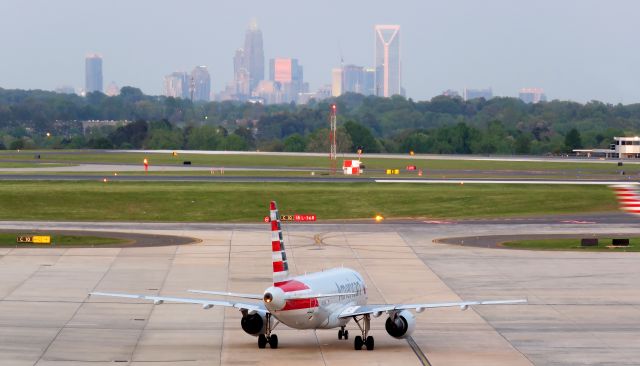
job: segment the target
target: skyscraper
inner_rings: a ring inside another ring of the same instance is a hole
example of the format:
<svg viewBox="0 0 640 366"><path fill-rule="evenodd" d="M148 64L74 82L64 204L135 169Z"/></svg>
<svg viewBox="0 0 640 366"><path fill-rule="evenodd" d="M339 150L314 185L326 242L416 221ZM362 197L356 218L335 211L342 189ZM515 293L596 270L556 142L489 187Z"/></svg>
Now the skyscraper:
<svg viewBox="0 0 640 366"><path fill-rule="evenodd" d="M232 87L232 94L231 98L234 99L243 101L250 98L252 89L251 89L249 72L246 67L245 58L246 60L244 49L237 49L234 58L234 81Z"/></svg>
<svg viewBox="0 0 640 366"><path fill-rule="evenodd" d="M364 68L360 66L352 65L345 65L342 70L343 88L343 93L350 92L355 93L364 94Z"/></svg>
<svg viewBox="0 0 640 366"><path fill-rule="evenodd" d="M99 54L88 54L85 59L85 92L89 93L98 91L103 92L102 58Z"/></svg>
<svg viewBox="0 0 640 366"><path fill-rule="evenodd" d="M387 97L401 93L401 71L400 48L400 25L376 25L374 29L375 31L375 61L376 77L375 81L376 95Z"/></svg>
<svg viewBox="0 0 640 366"><path fill-rule="evenodd" d="M363 72L363 90L362 94L367 95L375 95L375 68L365 68Z"/></svg>
<svg viewBox="0 0 640 366"><path fill-rule="evenodd" d="M193 97L193 101L210 101L210 94L211 82L210 75L208 71L206 66L198 66L194 68L191 74L190 86L192 95Z"/></svg>
<svg viewBox="0 0 640 366"><path fill-rule="evenodd" d="M278 84L282 93L282 102L287 103L297 100L298 93L305 91L305 85L303 79L303 69L296 58L276 58L270 60L270 80Z"/></svg>
<svg viewBox="0 0 640 366"><path fill-rule="evenodd" d="M332 71L332 79L331 96L336 97L342 95L343 91L343 72L342 68L333 68Z"/></svg>
<svg viewBox="0 0 640 366"><path fill-rule="evenodd" d="M180 98L187 99L190 97L190 79L189 75L185 72L174 72L169 75L165 76L164 81L164 95L168 97Z"/></svg>
<svg viewBox="0 0 640 366"><path fill-rule="evenodd" d="M253 90L261 80L264 80L264 67L265 63L263 45L263 38L261 30L258 27L257 22L253 19L245 35L245 42L243 52L243 56L245 68L248 72L250 89Z"/></svg>

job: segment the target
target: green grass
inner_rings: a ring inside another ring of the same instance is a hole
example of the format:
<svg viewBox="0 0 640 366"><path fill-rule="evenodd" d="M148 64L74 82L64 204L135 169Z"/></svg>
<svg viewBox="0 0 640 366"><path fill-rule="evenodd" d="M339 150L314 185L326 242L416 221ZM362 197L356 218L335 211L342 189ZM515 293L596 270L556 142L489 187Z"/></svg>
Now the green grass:
<svg viewBox="0 0 640 366"><path fill-rule="evenodd" d="M194 166L208 166L212 167L229 166L297 167L318 168L329 168L330 164L327 157L310 156L306 155L294 156L287 156L232 154L216 155L190 154L181 154L174 158L171 154L161 153L146 154L140 153L97 153L90 151L85 151L80 154L68 153L77 151L64 151L55 150L40 152L41 157L40 162L81 163L85 162L102 163L125 163L142 165L143 157L148 157L151 166L156 165L182 165L185 160L191 161ZM363 157L363 161L368 169L403 169L408 165L415 165L427 171L432 170L491 170L514 171L571 171L572 173L589 172L616 174L622 169L628 174L635 174L640 173L640 164L627 164L623 167L618 167L614 160L607 163L569 163L553 161L549 162L492 161L472 160L427 160L409 156L394 158L377 158L373 155ZM34 151L24 151L19 152L12 151L0 152L0 159L25 160L34 160ZM338 161L339 167L344 159L339 156Z"/></svg>
<svg viewBox="0 0 640 366"><path fill-rule="evenodd" d="M636 237L630 238L630 245L627 247L610 247L612 238L599 238L599 245L596 247L581 247L580 242L581 238L577 237L576 238L560 239L522 240L502 243L501 245L505 247L520 249L541 250L564 251L601 251L606 252L611 251L636 252L640 251L640 237Z"/></svg>
<svg viewBox="0 0 640 366"><path fill-rule="evenodd" d="M49 233L0 233L0 247L48 247L52 246L59 247L88 247L106 245L114 245L127 243L127 240L123 239L105 237L87 236L65 235L51 235ZM49 235L51 236L51 245L39 244L17 243L15 238L19 235L24 235L28 236L35 235Z"/></svg>
<svg viewBox="0 0 640 366"><path fill-rule="evenodd" d="M389 218L425 217L438 218L498 217L611 211L616 209L616 202L612 192L607 187L595 186L486 185L450 185L354 183L242 183L124 182L10 181L0 182L0 220L68 220L212 222L260 222L268 212L268 202L275 199L279 202L281 214L316 214L319 220L371 218L377 213Z"/></svg>

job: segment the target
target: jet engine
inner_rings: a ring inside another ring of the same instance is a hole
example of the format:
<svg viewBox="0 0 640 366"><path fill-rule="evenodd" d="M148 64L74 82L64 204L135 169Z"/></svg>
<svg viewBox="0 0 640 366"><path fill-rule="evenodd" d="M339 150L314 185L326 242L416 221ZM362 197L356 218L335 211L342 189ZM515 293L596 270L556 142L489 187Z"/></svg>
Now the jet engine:
<svg viewBox="0 0 640 366"><path fill-rule="evenodd" d="M242 317L241 322L241 326L244 331L249 334L255 336L262 334L264 334L266 326L266 322L267 322L265 314L257 313L257 312L252 314L248 313Z"/></svg>
<svg viewBox="0 0 640 366"><path fill-rule="evenodd" d="M385 324L385 328L388 334L394 338L403 339L410 336L415 329L415 320L414 316L409 310L404 310L400 312L392 315L387 319Z"/></svg>

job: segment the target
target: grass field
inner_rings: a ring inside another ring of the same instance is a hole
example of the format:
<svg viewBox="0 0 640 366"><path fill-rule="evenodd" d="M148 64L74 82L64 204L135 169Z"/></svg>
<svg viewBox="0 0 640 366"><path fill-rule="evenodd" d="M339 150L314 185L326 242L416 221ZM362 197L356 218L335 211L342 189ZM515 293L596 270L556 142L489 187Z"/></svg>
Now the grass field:
<svg viewBox="0 0 640 366"><path fill-rule="evenodd" d="M41 158L37 162L76 163L88 162L99 163L117 163L140 164L145 156L149 159L150 165L182 165L185 160L191 161L193 166L221 167L219 166L281 167L329 168L329 163L326 157L303 155L299 156L230 154L220 155L184 154L174 157L170 154L120 153L116 152L102 153L70 151L50 151L40 152ZM380 158L365 155L362 160L368 169L403 169L408 165L415 165L419 168L430 170L492 170L515 171L570 171L577 174L590 172L610 174L618 174L620 170L624 170L627 174L640 174L640 164L627 164L623 167L618 167L616 162L612 161L607 163L581 163L552 161L548 162L494 161L472 160L453 160L419 159L418 157ZM12 151L0 152L0 160L15 160L34 161L34 152L24 151L18 152ZM338 161L340 166L343 158L339 156Z"/></svg>
<svg viewBox="0 0 640 366"><path fill-rule="evenodd" d="M50 235L46 233L0 233L0 247L49 247L53 246L58 247L85 247L122 244L127 243L127 240L115 238L90 236L55 235L51 235L51 245L38 244L16 243L16 235Z"/></svg>
<svg viewBox="0 0 640 366"><path fill-rule="evenodd" d="M61 220L215 222L260 222L267 213L268 201L275 199L279 203L281 214L316 214L319 220L372 218L376 213L388 218L442 218L499 217L612 211L616 209L615 199L609 188L598 186L479 185L432 185L353 183L180 183L158 182L117 182L8 181L0 183L0 220Z"/></svg>
<svg viewBox="0 0 640 366"><path fill-rule="evenodd" d="M525 240L502 243L502 246L519 249L567 251L599 251L606 252L610 251L635 252L640 251L640 237L629 238L631 244L627 247L611 247L611 242L612 238L599 238L599 245L591 247L581 247L580 242L580 238L563 239L551 239L529 240Z"/></svg>

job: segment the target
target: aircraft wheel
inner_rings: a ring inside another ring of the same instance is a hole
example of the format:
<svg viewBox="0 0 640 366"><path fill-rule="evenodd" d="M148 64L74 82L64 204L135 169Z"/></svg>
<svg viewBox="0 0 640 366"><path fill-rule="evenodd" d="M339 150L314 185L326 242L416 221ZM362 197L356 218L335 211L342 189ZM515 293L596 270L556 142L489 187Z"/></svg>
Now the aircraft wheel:
<svg viewBox="0 0 640 366"><path fill-rule="evenodd" d="M374 349L374 338L372 336L368 336L365 343L366 345L366 349L370 351Z"/></svg>
<svg viewBox="0 0 640 366"><path fill-rule="evenodd" d="M344 334L342 329L341 328L338 332L338 339L341 340L343 339L343 336Z"/></svg>
<svg viewBox="0 0 640 366"><path fill-rule="evenodd" d="M269 340L269 344L272 349L277 349L278 347L278 339L277 335L274 334L270 336Z"/></svg>
<svg viewBox="0 0 640 366"><path fill-rule="evenodd" d="M363 341L361 336L356 336L354 339L354 349L357 350L361 350L363 345Z"/></svg>
<svg viewBox="0 0 640 366"><path fill-rule="evenodd" d="M345 330L343 336L345 340L347 340L349 336L349 334L348 330Z"/></svg>
<svg viewBox="0 0 640 366"><path fill-rule="evenodd" d="M260 334L258 337L258 346L260 349L264 349L265 348L267 343L267 339L265 335L264 334Z"/></svg>

